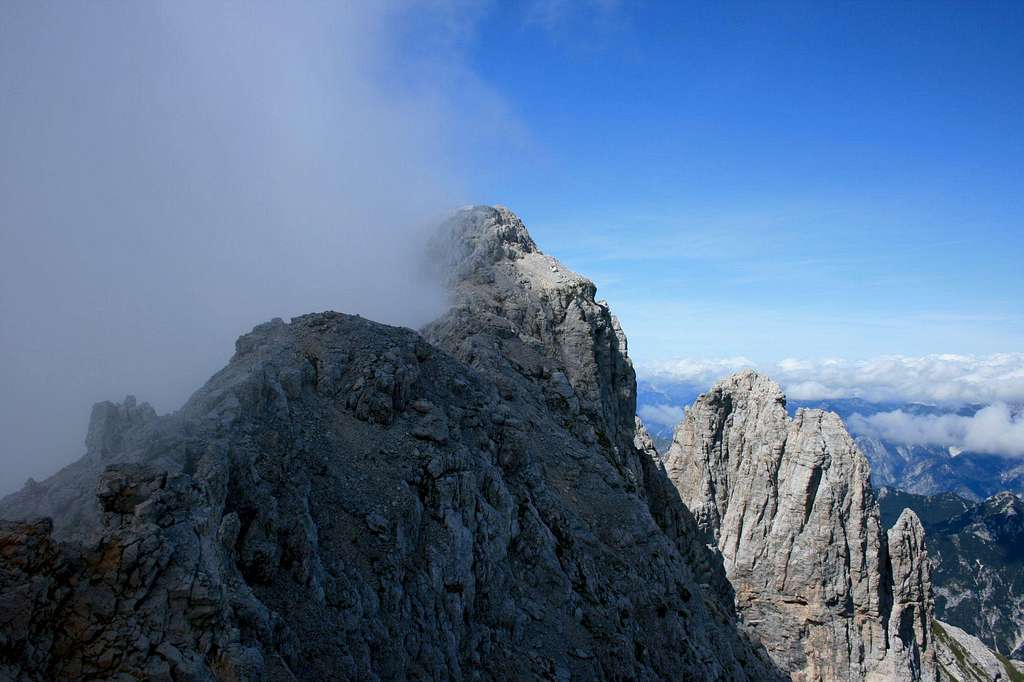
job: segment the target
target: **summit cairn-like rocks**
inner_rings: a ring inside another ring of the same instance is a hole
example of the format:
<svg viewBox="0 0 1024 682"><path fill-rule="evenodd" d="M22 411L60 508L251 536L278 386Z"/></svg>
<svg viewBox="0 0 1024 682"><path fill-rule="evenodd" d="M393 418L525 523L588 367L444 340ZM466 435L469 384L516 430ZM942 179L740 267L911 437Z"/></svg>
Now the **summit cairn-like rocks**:
<svg viewBox="0 0 1024 682"><path fill-rule="evenodd" d="M884 531L870 483L870 468L837 415L819 410L801 410L789 418L780 386L754 371L745 371L720 382L691 406L677 429L666 459L667 473L709 540L719 548L740 612L778 665L796 680L931 680L935 678L934 648L931 641L931 587L922 527L909 509L888 533Z"/></svg>

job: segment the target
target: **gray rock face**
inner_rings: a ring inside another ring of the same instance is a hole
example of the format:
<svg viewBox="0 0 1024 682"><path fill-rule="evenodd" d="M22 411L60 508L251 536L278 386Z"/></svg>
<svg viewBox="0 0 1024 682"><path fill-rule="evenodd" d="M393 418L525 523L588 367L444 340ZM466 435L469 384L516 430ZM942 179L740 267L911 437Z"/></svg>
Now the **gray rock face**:
<svg viewBox="0 0 1024 682"><path fill-rule="evenodd" d="M778 385L749 370L726 379L696 401L677 428L666 461L668 474L711 542L719 547L740 610L779 666L801 680L894 679L933 679L935 672L930 637L930 582L920 523L909 510L887 537L880 524L878 507L870 487L869 466L834 413L801 409L792 420L787 417L784 397Z"/></svg>
<svg viewBox="0 0 1024 682"><path fill-rule="evenodd" d="M85 460L3 503L3 515L20 519L39 509L52 510L57 535L74 541L58 545L47 522L22 521L0 525L0 677L16 679L115 678L218 680L283 679L775 679L782 676L739 624L725 572L650 449L634 418L635 385L623 335L605 305L593 301L594 286L539 252L517 218L503 209L474 208L456 215L438 246L450 266L454 308L423 335L334 312L263 324L238 340L235 357L172 417L132 416L133 404L97 408Z"/></svg>

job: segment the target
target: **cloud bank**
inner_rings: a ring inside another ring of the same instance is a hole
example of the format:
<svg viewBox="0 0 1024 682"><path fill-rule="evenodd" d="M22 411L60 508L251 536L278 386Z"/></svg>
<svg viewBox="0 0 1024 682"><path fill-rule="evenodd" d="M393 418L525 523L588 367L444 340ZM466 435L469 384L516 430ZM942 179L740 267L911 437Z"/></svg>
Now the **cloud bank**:
<svg viewBox="0 0 1024 682"><path fill-rule="evenodd" d="M461 120L478 116L448 101L451 87L470 88L467 101L480 103L497 129L501 120L493 97L469 77L443 36L465 28L442 11L416 20L423 39L411 40L406 6L393 3L182 2L114 3L11 2L0 5L0 380L1 495L20 485L28 475L44 476L81 455L90 404L134 393L163 411L174 409L230 356L235 338L263 320L328 309L361 314L381 321L418 327L445 306L440 288L422 276L421 247L429 230L449 208L464 203L456 151L474 142Z"/></svg>
<svg viewBox="0 0 1024 682"><path fill-rule="evenodd" d="M653 381L664 380L708 386L736 371L749 367L759 369L781 384L790 399L805 400L860 398L871 401L921 402L944 405L985 404L998 402L1017 403L1024 402L1024 353L1003 353L986 356L940 354L914 357L897 355L878 357L859 361L839 359L807 360L790 358L774 363L758 365L743 357L714 360L683 359L653 364L639 369L640 375Z"/></svg>
<svg viewBox="0 0 1024 682"><path fill-rule="evenodd" d="M937 445L958 450L998 454L1010 456L1024 456L1024 414L1011 410L1004 402L985 407L970 417L955 415L917 415L898 410L873 414L868 417L857 413L849 418L848 425L851 431L859 435L868 435L895 442L918 445Z"/></svg>
<svg viewBox="0 0 1024 682"><path fill-rule="evenodd" d="M709 387L718 381L736 372L746 368L752 368L756 366L754 362L742 356L716 359L694 358L682 358L638 367L637 372L640 377L651 380L665 380L705 387Z"/></svg>
<svg viewBox="0 0 1024 682"><path fill-rule="evenodd" d="M639 368L639 376L653 383L677 383L706 389L719 380L744 368L757 368L781 384L789 399L810 401L848 398L858 398L873 402L928 403L950 408L966 405L987 405L972 416L952 415L918 415L898 409L869 415L854 414L847 421L851 432L899 443L940 446L960 450L1024 457L1024 371L1024 353L1004 353L987 356L973 356L948 354L921 356L885 356L858 361L839 359L809 360L790 358L774 363L759 365L743 357L707 360L681 359ZM683 415L681 406L660 403L642 406L640 412L645 421L664 426L677 424Z"/></svg>

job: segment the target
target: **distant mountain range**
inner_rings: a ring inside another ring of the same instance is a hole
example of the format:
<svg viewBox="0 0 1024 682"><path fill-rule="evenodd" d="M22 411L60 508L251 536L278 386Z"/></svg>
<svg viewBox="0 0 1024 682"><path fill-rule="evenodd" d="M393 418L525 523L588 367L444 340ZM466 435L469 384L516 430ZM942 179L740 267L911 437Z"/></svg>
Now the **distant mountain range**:
<svg viewBox="0 0 1024 682"><path fill-rule="evenodd" d="M879 413L897 410L914 415L934 415L955 414L961 416L971 416L983 406L973 405L954 409L914 403L874 403L858 399L789 402L789 408L816 407L836 412L846 421L859 446L871 463L873 482L876 487L886 486L921 495L936 495L948 491L977 502L1006 490L1024 495L1024 459L983 452L961 451L938 445L920 445L884 440L873 435L857 433L857 423L850 418L858 414L865 417Z"/></svg>
<svg viewBox="0 0 1024 682"><path fill-rule="evenodd" d="M637 378L637 413L643 420L659 451L664 454L671 442L674 428L682 419L684 407L690 405L703 393L708 390L709 386L699 386L689 383L669 381L656 381Z"/></svg>

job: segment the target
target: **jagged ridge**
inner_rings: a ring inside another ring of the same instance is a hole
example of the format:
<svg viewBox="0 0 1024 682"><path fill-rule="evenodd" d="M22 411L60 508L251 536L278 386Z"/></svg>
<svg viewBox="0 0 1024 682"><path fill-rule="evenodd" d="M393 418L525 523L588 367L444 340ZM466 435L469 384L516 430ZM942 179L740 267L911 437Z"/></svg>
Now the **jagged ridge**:
<svg viewBox="0 0 1024 682"><path fill-rule="evenodd" d="M17 679L132 676L153 679L363 679L480 677L490 679L772 679L780 675L742 632L720 561L710 552L635 424L635 382L621 331L591 284L540 253L518 220L508 210L474 207L456 215L437 245L451 266L454 307L421 335L333 312L263 324L239 340L234 358L174 416L134 418L130 403L99 410L116 418L94 420L85 460L3 504L7 517L53 509L58 533L77 542L57 546L45 521L0 525L0 597L15 619L0 622L0 674ZM82 511L95 490L96 514Z"/></svg>

